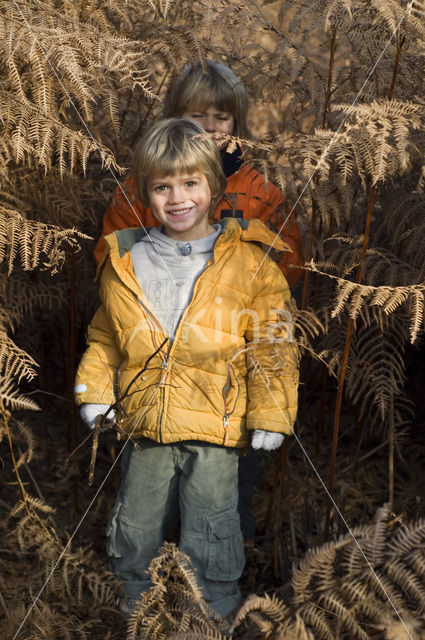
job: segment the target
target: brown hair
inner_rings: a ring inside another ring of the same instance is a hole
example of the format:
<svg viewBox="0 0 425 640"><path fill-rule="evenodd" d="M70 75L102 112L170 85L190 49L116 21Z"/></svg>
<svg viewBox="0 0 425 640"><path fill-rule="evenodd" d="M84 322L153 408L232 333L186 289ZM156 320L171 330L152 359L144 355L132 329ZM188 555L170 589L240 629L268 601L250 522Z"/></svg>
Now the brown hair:
<svg viewBox="0 0 425 640"><path fill-rule="evenodd" d="M203 110L213 106L225 112L231 113L235 120L233 135L244 137L250 137L246 121L248 108L248 94L243 84L229 68L221 63L213 61L207 61L204 68L199 62L185 68L181 75L177 76L168 89L164 101L163 116L167 118L176 116L180 117L189 110Z"/></svg>

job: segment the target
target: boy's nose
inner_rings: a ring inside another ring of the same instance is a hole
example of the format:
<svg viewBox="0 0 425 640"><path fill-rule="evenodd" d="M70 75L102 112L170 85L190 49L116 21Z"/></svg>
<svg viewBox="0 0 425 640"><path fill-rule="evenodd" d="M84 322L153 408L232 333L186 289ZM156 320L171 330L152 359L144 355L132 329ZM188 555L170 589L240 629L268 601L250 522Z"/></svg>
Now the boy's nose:
<svg viewBox="0 0 425 640"><path fill-rule="evenodd" d="M179 186L177 186L170 189L169 194L169 202L173 203L174 204L182 202L185 200L183 189Z"/></svg>

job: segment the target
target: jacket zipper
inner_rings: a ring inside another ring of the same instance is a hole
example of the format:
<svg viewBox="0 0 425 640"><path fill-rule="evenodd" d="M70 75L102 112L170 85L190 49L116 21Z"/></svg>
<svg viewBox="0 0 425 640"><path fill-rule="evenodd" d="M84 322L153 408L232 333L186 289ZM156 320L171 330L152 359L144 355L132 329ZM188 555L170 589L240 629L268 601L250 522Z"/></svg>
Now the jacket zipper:
<svg viewBox="0 0 425 640"><path fill-rule="evenodd" d="M175 337L187 314L190 306L198 289L199 283L203 276L215 263L215 257L214 253L217 240L221 237L220 233L213 247L211 261L201 273L194 284L191 297L180 319L176 328L175 334L173 339L169 339L169 349L167 354L165 354L163 362L161 366L162 372L161 378L158 386L160 390L161 396L160 398L161 406L158 418L157 425L160 443L162 440L162 424L163 420L166 390L165 380L170 370L169 359L175 343ZM138 302L143 308L145 313L148 317L151 313L149 309L137 295ZM162 330L162 326L154 314L152 314L159 325Z"/></svg>
<svg viewBox="0 0 425 640"><path fill-rule="evenodd" d="M161 379L159 383L161 407L160 412L158 417L158 421L159 439L162 443L162 420L164 411L165 399L165 380L168 372L169 364L169 353L166 353L161 367L162 371Z"/></svg>
<svg viewBox="0 0 425 640"><path fill-rule="evenodd" d="M159 433L160 442L162 442L162 431L166 390L165 381L171 366L169 363L169 359L172 354L171 353L176 342L175 338L179 331L179 329L184 322L191 304L199 287L199 283L203 276L215 263L214 252L214 246L211 261L211 262L198 277L194 284L191 297L181 316L175 331L173 339L169 339L169 348L168 352L165 356L162 365L162 374L159 386L161 389L161 408L159 414L157 425Z"/></svg>
<svg viewBox="0 0 425 640"><path fill-rule="evenodd" d="M225 446L228 445L230 434L230 425L229 418L235 411L240 392L240 385L237 379L235 374L234 369L231 363L227 362L226 364L228 372L226 382L222 389L223 407L223 422L224 436L223 443ZM231 372L232 372L237 385L237 394L234 403L233 407L230 411L227 402L227 393L231 384Z"/></svg>

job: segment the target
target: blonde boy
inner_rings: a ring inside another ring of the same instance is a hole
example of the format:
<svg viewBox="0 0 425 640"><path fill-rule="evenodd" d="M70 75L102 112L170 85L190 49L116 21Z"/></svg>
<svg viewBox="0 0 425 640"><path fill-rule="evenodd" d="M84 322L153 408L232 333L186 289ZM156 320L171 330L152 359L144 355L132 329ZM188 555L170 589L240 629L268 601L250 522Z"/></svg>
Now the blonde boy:
<svg viewBox="0 0 425 640"><path fill-rule="evenodd" d="M158 122L144 138L135 153L135 176L142 201L149 206L161 226L150 230L125 229L106 236L108 250L103 259L100 293L102 304L89 326L88 347L80 364L76 381L76 397L83 418L91 427L96 416L113 404L165 338L169 338L124 402L118 418L122 428L138 442L138 448L126 443L125 475L108 525L108 552L112 569L120 576L125 594L121 602L122 613L129 613L150 584L146 571L166 534L168 524L179 510L181 527L179 548L190 556L207 603L224 617L232 613L240 601L238 581L245 563L238 511L238 452L251 443L254 448L276 449L292 428L296 413L297 368L293 358L278 373L270 365L270 348L282 348L288 332L276 309L283 309L289 296L288 284L278 267L257 245L275 243L275 236L259 220L241 221L229 217L211 226L207 219L223 193L225 181L217 148L198 125L186 119L171 119ZM256 339L255 363L245 348Z"/></svg>
<svg viewBox="0 0 425 640"><path fill-rule="evenodd" d="M289 249L281 253L275 252L275 257L290 286L293 287L303 272L290 266L304 265L302 239L293 213L288 217L288 207L281 191L251 166L245 163L243 150L239 145L229 153L223 147L225 136L230 135L245 139L250 137L247 121L248 107L248 94L241 80L225 65L217 61L207 60L205 64L195 63L186 67L171 83L164 98L163 117L185 117L202 126L205 131L211 134L221 148L220 158L226 179L225 197L211 212L212 218L217 221L226 216L242 217L246 219L257 218L279 233ZM138 196L135 175L130 173L122 184L118 186L104 217L102 234L95 249L96 261L100 261L105 245L104 236L115 230L143 225L147 227L157 226L157 222L146 202L142 203Z"/></svg>

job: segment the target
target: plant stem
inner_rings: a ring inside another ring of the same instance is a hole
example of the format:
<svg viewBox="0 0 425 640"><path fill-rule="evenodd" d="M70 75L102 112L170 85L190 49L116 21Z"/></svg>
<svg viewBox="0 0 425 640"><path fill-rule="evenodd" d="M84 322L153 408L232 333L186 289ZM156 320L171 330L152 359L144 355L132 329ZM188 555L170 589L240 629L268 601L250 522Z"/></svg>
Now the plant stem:
<svg viewBox="0 0 425 640"><path fill-rule="evenodd" d="M390 511L393 511L394 505L394 453L395 437L393 403L393 398L391 395L390 402L390 412L389 419L390 417L389 434L388 470L389 476L389 505Z"/></svg>
<svg viewBox="0 0 425 640"><path fill-rule="evenodd" d="M68 452L72 451L75 447L78 439L78 431L73 389L75 373L76 349L76 338L75 329L77 300L76 302L77 289L76 285L77 279L77 274L75 253L72 249L70 257L70 281L69 298L70 302L68 320L67 368L67 398L69 402L69 408L67 412L67 438ZM79 510L78 499L78 462L76 462L77 467L72 475L73 485L74 511L76 514Z"/></svg>
<svg viewBox="0 0 425 640"><path fill-rule="evenodd" d="M335 476L336 453L338 441L340 417L344 387L352 338L354 326L354 320L350 316L348 324L344 349L339 378L333 428L332 448L329 477L324 536L328 539L329 531L331 504L331 497L333 492ZM356 281L357 285L361 282L363 275L363 264L366 256L369 238L372 216L374 200L376 192L376 183L371 188L369 196L368 205L362 250L358 267Z"/></svg>
<svg viewBox="0 0 425 640"><path fill-rule="evenodd" d="M339 431L340 414L341 410L344 386L354 326L354 321L350 316L348 324L344 349L340 372L334 418L332 447L328 488L324 534L325 539L328 539L329 533L331 502L331 497L334 489L336 454ZM377 184L372 185L369 195L368 206L362 249L357 272L356 283L358 284L362 281L364 263L367 251L371 224L374 200L376 192ZM391 84L387 96L390 101L392 98L399 66L400 57L405 40L405 35L398 39ZM390 453L389 469L390 477L389 481L390 485L390 502L393 498L393 460L394 448L391 440L395 435L390 433Z"/></svg>
<svg viewBox="0 0 425 640"><path fill-rule="evenodd" d="M389 476L389 502L391 512L394 506L394 444L395 438L393 396L390 396L390 410L389 417L390 421L389 434L389 466L388 470ZM391 85L388 94L388 99L391 100L393 95L402 49L405 42L405 35L397 40L397 47L392 79ZM401 252L402 244L401 240L399 247L399 253Z"/></svg>
<svg viewBox="0 0 425 640"><path fill-rule="evenodd" d="M26 499L27 493L20 475L13 447L12 437L10 431L9 420L8 419L10 415L6 409L1 399L0 400L0 412L2 416L5 427L11 455L12 461L13 466L16 478L21 491L23 500L26 505L27 500Z"/></svg>
<svg viewBox="0 0 425 640"><path fill-rule="evenodd" d="M322 128L325 128L326 124L326 118L329 107L330 98L331 94L331 90L333 75L333 71L335 55L336 45L336 28L334 28L332 34L331 42L329 63L328 76L328 81L324 104L322 118Z"/></svg>
<svg viewBox="0 0 425 640"><path fill-rule="evenodd" d="M328 73L328 80L323 109L321 125L324 129L326 125L326 118L329 107L331 93L336 45L336 29L334 29L332 33L330 51ZM313 235L317 209L317 205L312 197L312 213L311 217L306 260L308 263L311 259ZM302 298L301 308L304 309L306 304L309 276L309 271L306 271L304 278L304 284Z"/></svg>
<svg viewBox="0 0 425 640"><path fill-rule="evenodd" d="M400 58L405 41L406 37L404 34L402 37L397 40L396 58L395 59L392 78L391 84L388 93L388 99L391 100L393 96L394 89L397 75L398 71Z"/></svg>
<svg viewBox="0 0 425 640"><path fill-rule="evenodd" d="M317 207L317 205L312 197L312 212L311 216L309 233L307 249L306 262L309 262L311 259L312 249L312 245L314 229ZM304 277L303 294L302 293L301 309L305 309L308 290L309 271L307 270Z"/></svg>
<svg viewBox="0 0 425 640"><path fill-rule="evenodd" d="M316 440L315 451L315 457L317 458L320 453L325 421L326 388L328 379L327 370L323 366L322 376L322 380L320 398L319 415Z"/></svg>
<svg viewBox="0 0 425 640"><path fill-rule="evenodd" d="M276 506L275 524L274 533L274 574L277 578L279 574L279 556L281 532L282 510L282 503L285 477L287 464L288 444L288 438L285 437L283 444L279 452L277 462L279 471L278 478L278 502Z"/></svg>

